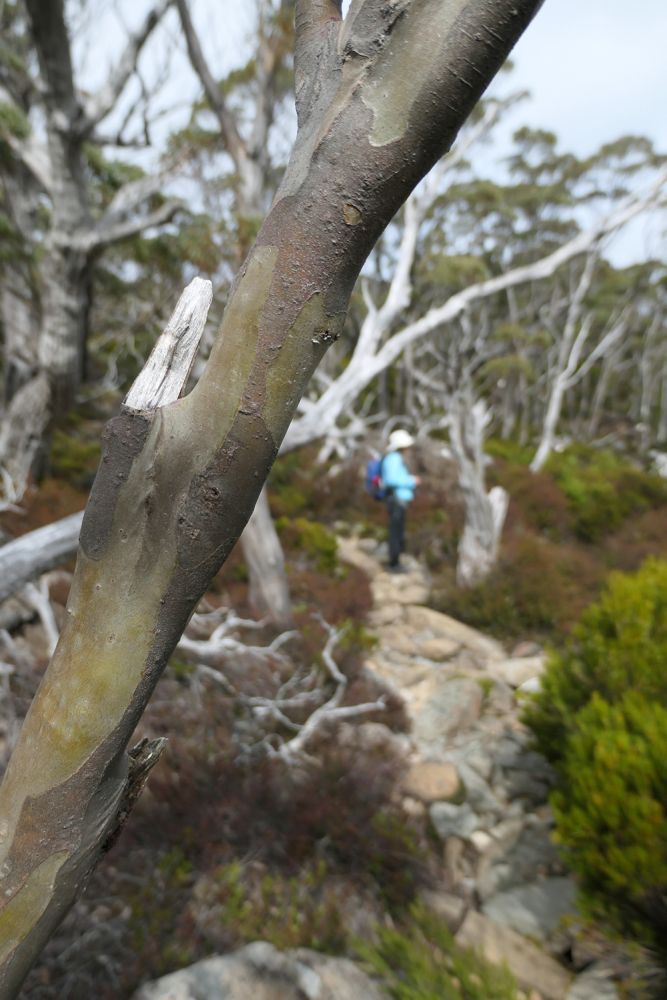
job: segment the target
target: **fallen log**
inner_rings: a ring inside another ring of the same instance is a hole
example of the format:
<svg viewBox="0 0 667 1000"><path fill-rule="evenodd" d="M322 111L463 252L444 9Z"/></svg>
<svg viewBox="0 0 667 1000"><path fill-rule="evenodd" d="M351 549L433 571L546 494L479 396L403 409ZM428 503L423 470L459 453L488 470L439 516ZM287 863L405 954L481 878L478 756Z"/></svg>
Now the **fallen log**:
<svg viewBox="0 0 667 1000"><path fill-rule="evenodd" d="M77 512L48 525L30 532L0 547L0 602L18 592L24 584L74 557L77 550L83 512Z"/></svg>

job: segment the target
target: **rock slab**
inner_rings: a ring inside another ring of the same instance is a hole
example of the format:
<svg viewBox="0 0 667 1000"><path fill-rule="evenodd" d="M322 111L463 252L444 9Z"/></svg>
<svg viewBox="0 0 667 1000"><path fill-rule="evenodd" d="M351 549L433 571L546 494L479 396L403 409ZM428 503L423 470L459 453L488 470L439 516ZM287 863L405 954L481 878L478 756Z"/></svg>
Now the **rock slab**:
<svg viewBox="0 0 667 1000"><path fill-rule="evenodd" d="M354 997L369 1000L386 1000L386 995L352 962L346 959L333 958L303 949L282 953L266 942L254 942L231 954L206 960L147 984L134 994L133 1000L349 1000Z"/></svg>
<svg viewBox="0 0 667 1000"><path fill-rule="evenodd" d="M498 925L478 912L470 911L455 937L460 945L478 950L490 961L497 964L505 963L516 978L520 986L527 991L535 990L546 1000L566 1000L570 986L571 977L559 964L530 941L510 929Z"/></svg>

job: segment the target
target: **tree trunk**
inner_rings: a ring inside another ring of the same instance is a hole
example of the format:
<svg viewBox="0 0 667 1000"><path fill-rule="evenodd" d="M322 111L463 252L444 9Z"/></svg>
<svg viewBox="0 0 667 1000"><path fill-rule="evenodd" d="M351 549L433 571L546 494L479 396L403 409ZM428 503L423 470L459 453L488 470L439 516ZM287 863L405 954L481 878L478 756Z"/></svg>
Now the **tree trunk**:
<svg viewBox="0 0 667 1000"><path fill-rule="evenodd" d="M244 557L249 575L249 599L254 611L261 617L268 617L277 627L286 628L293 624L291 602L283 552L270 511L266 487L263 486L253 512L241 536Z"/></svg>
<svg viewBox="0 0 667 1000"><path fill-rule="evenodd" d="M481 6L461 0L419 0L387 13L386 5L367 0L340 22L340 4L296 1L296 59L298 134L287 174L230 297L218 336L201 379L189 395L149 410L125 408L107 427L101 463L84 519L67 617L56 650L28 714L0 791L0 996L14 997L31 963L81 890L91 869L131 805L145 769L129 759L124 748L198 600L235 543L251 513L299 399L329 344L339 336L353 285L374 242L414 186L442 154L538 6L537 0L489 0Z"/></svg>
<svg viewBox="0 0 667 1000"><path fill-rule="evenodd" d="M485 485L485 457L483 449L485 430L489 421L489 413L482 401L474 402L469 383L464 378L464 384L448 399L448 406L451 450L458 469L458 481L464 497L464 529L458 548L456 575L458 587L469 587L483 581L495 565L508 505L508 494L499 486L493 488L487 493Z"/></svg>
<svg viewBox="0 0 667 1000"><path fill-rule="evenodd" d="M465 503L465 521L464 530L458 549L456 576L458 586L464 588L483 582L497 562L499 546L508 506L508 494L503 488L496 486L491 489L488 494L483 494L476 490L464 491Z"/></svg>

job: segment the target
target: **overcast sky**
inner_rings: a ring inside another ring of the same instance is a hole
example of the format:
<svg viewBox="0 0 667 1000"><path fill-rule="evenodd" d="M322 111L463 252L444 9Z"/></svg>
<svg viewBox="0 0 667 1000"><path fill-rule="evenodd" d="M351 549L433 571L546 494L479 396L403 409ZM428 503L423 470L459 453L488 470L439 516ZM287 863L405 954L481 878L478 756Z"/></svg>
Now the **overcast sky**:
<svg viewBox="0 0 667 1000"><path fill-rule="evenodd" d="M566 147L581 155L589 153L603 142L623 134L644 134L652 137L660 151L667 152L667 0L569 0L547 0L514 50L515 78L519 87L529 89L534 99L519 110L522 120L556 131Z"/></svg>

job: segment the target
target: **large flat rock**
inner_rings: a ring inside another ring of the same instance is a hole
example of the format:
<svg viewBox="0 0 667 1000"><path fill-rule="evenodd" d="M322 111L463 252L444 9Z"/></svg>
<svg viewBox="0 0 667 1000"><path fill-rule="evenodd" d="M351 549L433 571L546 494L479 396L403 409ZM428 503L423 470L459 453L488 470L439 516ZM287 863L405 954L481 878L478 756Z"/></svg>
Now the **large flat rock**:
<svg viewBox="0 0 667 1000"><path fill-rule="evenodd" d="M380 992L377 987L362 970L349 960L330 957L303 949L282 953L266 942L255 942L229 955L208 959L143 986L134 995L133 1000L349 1000L354 997L369 1000L386 1000L386 994Z"/></svg>
<svg viewBox="0 0 667 1000"><path fill-rule="evenodd" d="M619 1000L619 993L611 978L611 974L602 963L596 963L577 977L567 995L566 1000Z"/></svg>
<svg viewBox="0 0 667 1000"><path fill-rule="evenodd" d="M576 889L573 879L566 877L552 877L498 893L486 902L483 907L484 914L496 922L527 936L545 940L555 931L564 918L576 912Z"/></svg>
<svg viewBox="0 0 667 1000"><path fill-rule="evenodd" d="M496 663L508 659L501 644L495 640L445 614L413 602L416 606L406 608L405 623L416 632L430 632L434 638L444 638L474 653L480 660Z"/></svg>
<svg viewBox="0 0 667 1000"><path fill-rule="evenodd" d="M404 693L409 714L413 724L412 736L416 745L427 758L445 752L448 738L473 726L479 718L482 709L484 694L480 685L475 679L465 678L448 679L434 672Z"/></svg>
<svg viewBox="0 0 667 1000"><path fill-rule="evenodd" d="M498 925L478 912L470 911L456 935L456 940L460 945L478 950L491 962L498 964L506 963L522 988L528 992L534 990L545 1000L566 1000L571 982L571 977L561 965L530 941L510 929Z"/></svg>

